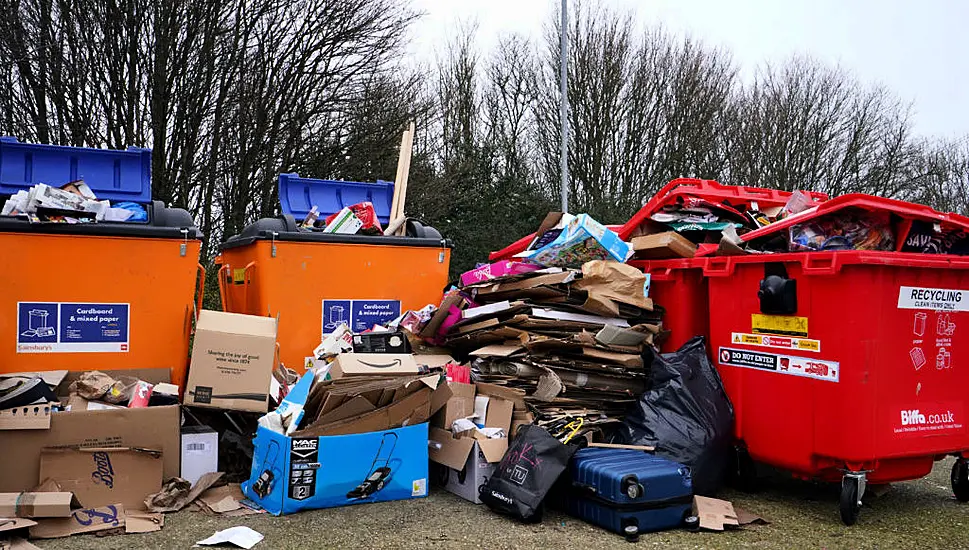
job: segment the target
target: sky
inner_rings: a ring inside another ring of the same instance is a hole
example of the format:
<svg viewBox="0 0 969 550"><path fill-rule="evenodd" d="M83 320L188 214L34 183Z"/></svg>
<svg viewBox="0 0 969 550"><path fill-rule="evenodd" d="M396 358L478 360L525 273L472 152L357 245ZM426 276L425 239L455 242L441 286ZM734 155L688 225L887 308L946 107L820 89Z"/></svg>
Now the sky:
<svg viewBox="0 0 969 550"><path fill-rule="evenodd" d="M969 32L965 29L969 16L969 0L589 0L620 10L630 10L642 25L661 24L677 34L687 34L711 46L729 49L745 78L765 62L781 62L793 55L807 55L848 70L863 82L884 85L913 107L914 130L920 135L953 138L969 135ZM540 38L544 24L561 9L559 0L412 0L412 8L424 14L415 27L410 48L417 57L433 64L437 49L450 38L463 22L477 22L477 46L486 53L502 34L516 33Z"/></svg>

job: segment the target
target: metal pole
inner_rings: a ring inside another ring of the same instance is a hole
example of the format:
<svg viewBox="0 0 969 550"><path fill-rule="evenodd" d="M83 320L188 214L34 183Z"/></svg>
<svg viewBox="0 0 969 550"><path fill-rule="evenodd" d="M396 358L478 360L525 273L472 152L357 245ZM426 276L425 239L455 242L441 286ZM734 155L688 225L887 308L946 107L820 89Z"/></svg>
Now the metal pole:
<svg viewBox="0 0 969 550"><path fill-rule="evenodd" d="M561 0L561 32L560 55L560 91L561 95L560 104L561 148L561 208L563 213L568 213L568 182L569 178L568 167L568 151L569 133L568 110L567 83L568 35L568 23L567 0Z"/></svg>

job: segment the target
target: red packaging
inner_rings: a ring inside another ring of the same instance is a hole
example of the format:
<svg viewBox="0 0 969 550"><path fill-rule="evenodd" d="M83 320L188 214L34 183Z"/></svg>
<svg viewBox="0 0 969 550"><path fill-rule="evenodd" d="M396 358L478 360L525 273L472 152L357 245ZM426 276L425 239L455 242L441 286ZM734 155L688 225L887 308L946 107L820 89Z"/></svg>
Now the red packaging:
<svg viewBox="0 0 969 550"><path fill-rule="evenodd" d="M383 229L378 219L374 208L372 202L361 202L348 207L364 224L358 232L359 234L374 235L379 235L383 234ZM333 213L325 219L324 226L328 225L334 220L338 213Z"/></svg>
<svg viewBox="0 0 969 550"><path fill-rule="evenodd" d="M446 378L448 382L453 382L469 384L471 383L470 374L470 367L465 365L461 365L454 363L449 363L445 366L446 372Z"/></svg>
<svg viewBox="0 0 969 550"><path fill-rule="evenodd" d="M147 407L153 390L153 384L143 381L139 381L135 388L132 396L128 404L128 408L142 408Z"/></svg>

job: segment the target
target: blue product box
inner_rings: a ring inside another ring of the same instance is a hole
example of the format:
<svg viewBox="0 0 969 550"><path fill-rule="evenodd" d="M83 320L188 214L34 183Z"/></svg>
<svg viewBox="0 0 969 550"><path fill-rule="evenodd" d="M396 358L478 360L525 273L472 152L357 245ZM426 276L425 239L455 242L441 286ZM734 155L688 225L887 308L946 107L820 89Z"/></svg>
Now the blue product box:
<svg viewBox="0 0 969 550"><path fill-rule="evenodd" d="M289 437L259 426L254 442L254 457L250 479L242 484L243 494L273 515L284 515L304 510L425 497L427 493L428 465L428 426L427 422L400 428L356 434L314 437Z"/></svg>
<svg viewBox="0 0 969 550"><path fill-rule="evenodd" d="M596 221L587 214L582 214L575 217L553 241L527 255L528 261L547 267L578 268L588 261L599 260L611 260L624 263L632 254L631 246L619 238L618 234Z"/></svg>

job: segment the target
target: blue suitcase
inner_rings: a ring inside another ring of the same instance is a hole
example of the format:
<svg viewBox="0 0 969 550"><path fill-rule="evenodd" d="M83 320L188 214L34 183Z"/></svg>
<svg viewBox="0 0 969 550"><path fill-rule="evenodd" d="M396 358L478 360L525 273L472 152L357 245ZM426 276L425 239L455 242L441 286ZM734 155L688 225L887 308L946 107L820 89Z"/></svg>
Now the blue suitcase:
<svg viewBox="0 0 969 550"><path fill-rule="evenodd" d="M683 526L691 515L692 505L692 483L689 469L678 463L641 451L625 449L595 448L583 448L574 455L563 481L560 493L565 510L568 514L625 536L636 541L639 533L663 530Z"/></svg>

